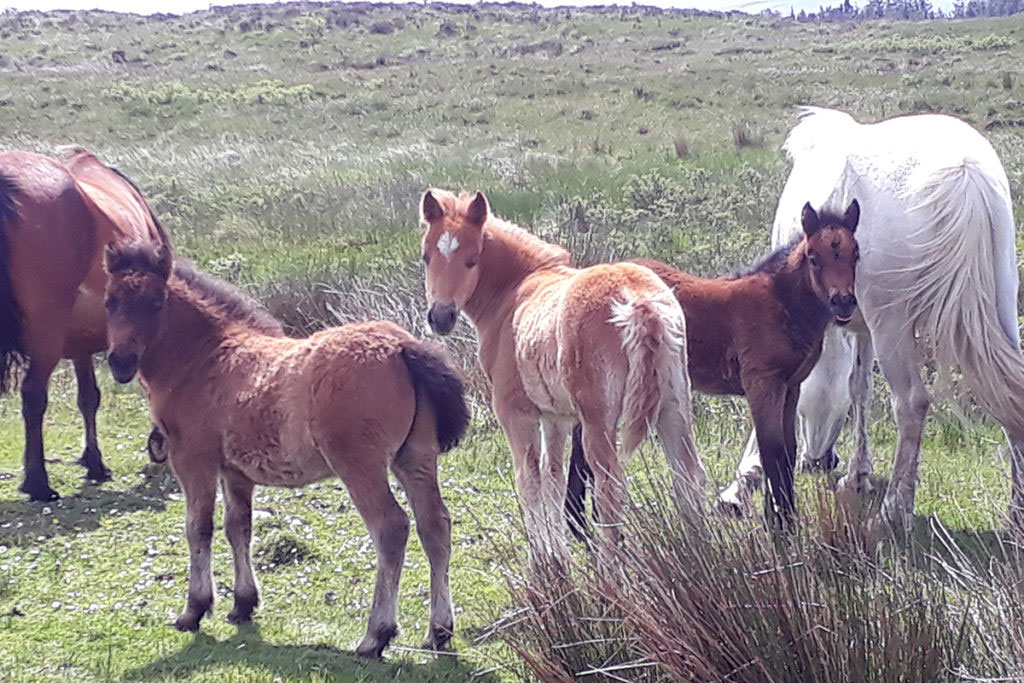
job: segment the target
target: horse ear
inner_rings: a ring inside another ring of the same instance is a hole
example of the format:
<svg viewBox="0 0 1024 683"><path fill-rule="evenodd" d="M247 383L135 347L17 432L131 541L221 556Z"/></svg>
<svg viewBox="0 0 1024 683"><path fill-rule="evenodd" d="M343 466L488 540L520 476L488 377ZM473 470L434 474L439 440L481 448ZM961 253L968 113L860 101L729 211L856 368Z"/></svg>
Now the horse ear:
<svg viewBox="0 0 1024 683"><path fill-rule="evenodd" d="M488 203L483 193L478 191L469 206L466 213L467 219L470 224L477 226L482 226L487 220L489 213L489 208Z"/></svg>
<svg viewBox="0 0 1024 683"><path fill-rule="evenodd" d="M121 255L112 241L106 244L104 251L104 266L108 274L118 270L121 261L120 257Z"/></svg>
<svg viewBox="0 0 1024 683"><path fill-rule="evenodd" d="M155 251L157 260L156 264L157 272L165 281L170 276L172 265L172 255L170 249L163 245L159 245Z"/></svg>
<svg viewBox="0 0 1024 683"><path fill-rule="evenodd" d="M442 207L430 190L424 192L421 203L421 218L427 223L439 220L445 215Z"/></svg>
<svg viewBox="0 0 1024 683"><path fill-rule="evenodd" d="M820 227L818 215L809 202L804 205L801 216L801 221L804 232L809 237L815 234Z"/></svg>
<svg viewBox="0 0 1024 683"><path fill-rule="evenodd" d="M859 222L860 214L860 208L857 200L853 199L848 207L844 217L844 225L848 228L850 232L855 232Z"/></svg>

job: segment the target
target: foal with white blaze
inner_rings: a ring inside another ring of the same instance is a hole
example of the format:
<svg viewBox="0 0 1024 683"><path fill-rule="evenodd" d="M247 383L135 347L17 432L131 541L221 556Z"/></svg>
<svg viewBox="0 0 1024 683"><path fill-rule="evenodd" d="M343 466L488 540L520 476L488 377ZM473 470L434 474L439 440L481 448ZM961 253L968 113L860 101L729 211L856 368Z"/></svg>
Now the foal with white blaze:
<svg viewBox="0 0 1024 683"><path fill-rule="evenodd" d="M563 462L566 437L578 419L582 424L586 456L595 473L595 502L604 526L604 539L614 544L622 536L618 524L628 495L622 464L645 437L650 423L655 425L673 473L676 499L687 512L700 509L705 478L693 441L689 378L685 370L685 326L682 310L669 288L652 271L634 264L606 264L578 270L569 265L569 253L491 214L484 194L460 195L432 188L422 196L421 217L427 228L423 243L430 326L441 335L449 333L463 310L477 328L480 363L492 385L492 404L511 447L516 480L532 550L562 555L567 552L562 508L566 483Z"/></svg>

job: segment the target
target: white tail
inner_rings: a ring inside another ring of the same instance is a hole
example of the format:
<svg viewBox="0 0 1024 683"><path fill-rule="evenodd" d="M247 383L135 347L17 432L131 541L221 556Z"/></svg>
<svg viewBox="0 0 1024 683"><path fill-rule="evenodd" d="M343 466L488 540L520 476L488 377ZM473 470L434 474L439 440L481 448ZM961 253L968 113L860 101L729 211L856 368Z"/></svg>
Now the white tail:
<svg viewBox="0 0 1024 683"><path fill-rule="evenodd" d="M646 438L650 424L657 422L663 401L676 400L683 406L689 406L688 390L685 396L668 396L665 392L677 386L680 373L685 374L685 324L681 309L670 291L666 288L655 295L636 295L628 291L624 292L625 301L612 303L611 322L620 328L628 365L621 420L621 455L629 454ZM689 384L684 382L681 387L687 388Z"/></svg>
<svg viewBox="0 0 1024 683"><path fill-rule="evenodd" d="M916 332L943 371L957 371L973 397L1017 438L1024 436L1024 356L1020 353L1016 323L1016 267L1013 243L1014 225L1006 180L986 173L974 160L966 160L961 164L936 171L915 194L923 198L915 210L925 212L922 228L908 236L914 252L913 285L893 294L899 309L911 311Z"/></svg>

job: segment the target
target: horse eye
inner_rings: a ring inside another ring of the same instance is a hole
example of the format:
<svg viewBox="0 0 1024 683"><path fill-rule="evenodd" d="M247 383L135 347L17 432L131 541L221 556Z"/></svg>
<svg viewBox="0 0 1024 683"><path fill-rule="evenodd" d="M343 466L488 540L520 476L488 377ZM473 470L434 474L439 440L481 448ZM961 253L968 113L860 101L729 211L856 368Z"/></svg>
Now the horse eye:
<svg viewBox="0 0 1024 683"><path fill-rule="evenodd" d="M475 259L470 259L465 262L466 269L470 269L476 266L477 264L477 260Z"/></svg>
<svg viewBox="0 0 1024 683"><path fill-rule="evenodd" d="M424 253L422 257L423 260L426 265L429 265L430 261L430 256L428 253Z"/></svg>

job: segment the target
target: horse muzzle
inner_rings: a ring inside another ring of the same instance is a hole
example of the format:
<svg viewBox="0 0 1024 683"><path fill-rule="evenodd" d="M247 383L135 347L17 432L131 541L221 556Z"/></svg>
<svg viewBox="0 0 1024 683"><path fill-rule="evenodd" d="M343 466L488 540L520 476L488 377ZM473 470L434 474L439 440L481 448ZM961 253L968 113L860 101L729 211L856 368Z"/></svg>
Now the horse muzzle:
<svg viewBox="0 0 1024 683"><path fill-rule="evenodd" d="M118 383L125 384L131 381L137 372L139 363L139 356L134 353L129 353L119 354L111 351L108 355L107 361L113 377Z"/></svg>
<svg viewBox="0 0 1024 683"><path fill-rule="evenodd" d="M449 334L454 327L459 314L458 308L453 304L433 304L428 311L428 322L431 328L435 333L443 335Z"/></svg>
<svg viewBox="0 0 1024 683"><path fill-rule="evenodd" d="M829 305L830 311L834 317L835 323L840 326L844 326L850 323L856 311L857 307L856 297L852 294L847 294L843 295L834 295L830 298Z"/></svg>

